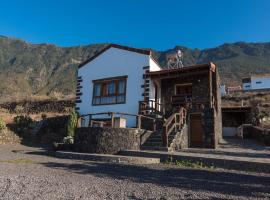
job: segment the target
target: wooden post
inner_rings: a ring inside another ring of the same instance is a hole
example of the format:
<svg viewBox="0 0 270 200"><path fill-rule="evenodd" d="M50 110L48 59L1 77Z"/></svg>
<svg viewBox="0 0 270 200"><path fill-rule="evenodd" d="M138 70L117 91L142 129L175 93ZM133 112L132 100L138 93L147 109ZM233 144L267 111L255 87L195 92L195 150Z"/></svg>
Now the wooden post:
<svg viewBox="0 0 270 200"><path fill-rule="evenodd" d="M90 113L89 117L89 121L88 126L92 127L92 115Z"/></svg>
<svg viewBox="0 0 270 200"><path fill-rule="evenodd" d="M212 72L210 68L209 73L209 103L211 109L212 107Z"/></svg>
<svg viewBox="0 0 270 200"><path fill-rule="evenodd" d="M140 129L141 129L141 115L138 115L137 118L137 128Z"/></svg>
<svg viewBox="0 0 270 200"><path fill-rule="evenodd" d="M111 127L114 128L114 113L111 113Z"/></svg>
<svg viewBox="0 0 270 200"><path fill-rule="evenodd" d="M156 131L156 120L154 118L153 123L153 131Z"/></svg>
<svg viewBox="0 0 270 200"><path fill-rule="evenodd" d="M168 142L167 131L167 127L163 127L162 140L163 138L163 144L166 148L168 146Z"/></svg>

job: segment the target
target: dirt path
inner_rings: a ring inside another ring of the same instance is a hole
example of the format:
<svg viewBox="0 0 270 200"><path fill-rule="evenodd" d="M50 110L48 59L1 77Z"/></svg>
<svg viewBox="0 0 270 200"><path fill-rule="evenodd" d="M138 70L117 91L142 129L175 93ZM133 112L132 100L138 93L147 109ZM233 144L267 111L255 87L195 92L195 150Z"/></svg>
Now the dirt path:
<svg viewBox="0 0 270 200"><path fill-rule="evenodd" d="M1 145L0 150L0 199L205 199L222 198L241 199L270 198L270 174L247 173L245 172L218 170L203 170L162 165L129 165L71 160L63 159L59 159L47 156L43 150L35 147L27 147L20 145Z"/></svg>

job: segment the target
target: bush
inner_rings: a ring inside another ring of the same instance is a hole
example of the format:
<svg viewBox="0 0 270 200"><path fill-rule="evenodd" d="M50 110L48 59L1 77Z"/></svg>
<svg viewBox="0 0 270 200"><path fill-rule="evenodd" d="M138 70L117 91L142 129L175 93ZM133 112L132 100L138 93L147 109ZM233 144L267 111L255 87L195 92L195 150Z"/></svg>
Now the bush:
<svg viewBox="0 0 270 200"><path fill-rule="evenodd" d="M6 125L3 119L0 117L0 131L6 129Z"/></svg>
<svg viewBox="0 0 270 200"><path fill-rule="evenodd" d="M33 126L34 124L34 122L31 117L24 115L19 115L15 117L14 118L13 120L14 122L18 127L29 128Z"/></svg>
<svg viewBox="0 0 270 200"><path fill-rule="evenodd" d="M74 137L75 129L77 125L77 117L78 117L76 112L73 110L70 115L68 120L67 129L67 136Z"/></svg>

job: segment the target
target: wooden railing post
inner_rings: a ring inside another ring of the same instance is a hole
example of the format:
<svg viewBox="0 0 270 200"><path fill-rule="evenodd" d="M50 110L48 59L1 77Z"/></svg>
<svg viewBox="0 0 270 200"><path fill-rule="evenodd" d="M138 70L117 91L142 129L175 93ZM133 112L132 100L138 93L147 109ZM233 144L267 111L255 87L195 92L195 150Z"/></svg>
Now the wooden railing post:
<svg viewBox="0 0 270 200"><path fill-rule="evenodd" d="M153 123L153 131L156 131L156 120L154 118Z"/></svg>
<svg viewBox="0 0 270 200"><path fill-rule="evenodd" d="M88 126L91 127L93 126L92 121L92 115L90 113L89 117L89 121Z"/></svg>
<svg viewBox="0 0 270 200"><path fill-rule="evenodd" d="M111 127L114 128L114 113L111 113Z"/></svg>
<svg viewBox="0 0 270 200"><path fill-rule="evenodd" d="M163 130L162 136L163 144L166 148L168 145L168 140L167 131L167 127L164 127Z"/></svg>
<svg viewBox="0 0 270 200"><path fill-rule="evenodd" d="M141 115L138 115L137 118L137 128L140 129L141 129Z"/></svg>

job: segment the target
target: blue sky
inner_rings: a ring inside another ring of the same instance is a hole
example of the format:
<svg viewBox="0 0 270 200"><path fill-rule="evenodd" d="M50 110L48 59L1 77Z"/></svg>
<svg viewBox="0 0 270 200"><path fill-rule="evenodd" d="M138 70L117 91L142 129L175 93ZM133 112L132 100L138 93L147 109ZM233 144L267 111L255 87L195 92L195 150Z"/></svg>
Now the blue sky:
<svg viewBox="0 0 270 200"><path fill-rule="evenodd" d="M98 0L96 1L86 0L1 0L0 9L0 35L15 37L34 43L51 43L62 46L84 45L89 44L107 42L117 43L137 47L148 47L160 50L172 48L176 45L181 45L193 48L210 48L225 43L229 43L238 41L257 42L270 41L270 0L113 0Z"/></svg>

